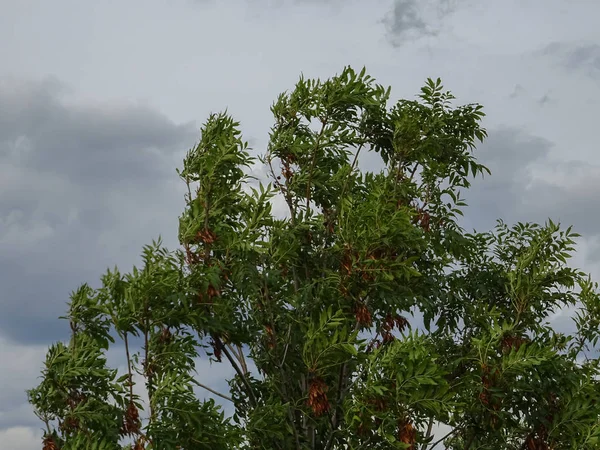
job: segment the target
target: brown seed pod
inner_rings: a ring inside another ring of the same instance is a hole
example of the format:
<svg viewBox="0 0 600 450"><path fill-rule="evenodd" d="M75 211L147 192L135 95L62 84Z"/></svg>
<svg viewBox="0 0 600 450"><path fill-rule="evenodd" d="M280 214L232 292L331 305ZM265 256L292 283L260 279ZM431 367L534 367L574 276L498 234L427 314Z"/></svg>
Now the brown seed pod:
<svg viewBox="0 0 600 450"><path fill-rule="evenodd" d="M141 422L139 418L139 414L138 410L136 406L133 402L130 402L124 416L124 422L121 430L123 435L131 435L138 434L140 430Z"/></svg>
<svg viewBox="0 0 600 450"><path fill-rule="evenodd" d="M405 418L398 421L398 440L404 444L410 445L407 450L415 450L416 436L416 430L409 419Z"/></svg>
<svg viewBox="0 0 600 450"><path fill-rule="evenodd" d="M50 435L44 437L43 442L43 449L41 450L59 450L58 446L54 440L54 437Z"/></svg>
<svg viewBox="0 0 600 450"><path fill-rule="evenodd" d="M355 306L354 310L357 323L362 326L370 326L372 323L372 318L371 314L369 310L365 304L361 302Z"/></svg>
<svg viewBox="0 0 600 450"><path fill-rule="evenodd" d="M320 416L330 410L330 405L326 393L328 389L327 385L321 378L317 377L312 379L310 385L309 389L309 393L307 403L312 410L315 416Z"/></svg>

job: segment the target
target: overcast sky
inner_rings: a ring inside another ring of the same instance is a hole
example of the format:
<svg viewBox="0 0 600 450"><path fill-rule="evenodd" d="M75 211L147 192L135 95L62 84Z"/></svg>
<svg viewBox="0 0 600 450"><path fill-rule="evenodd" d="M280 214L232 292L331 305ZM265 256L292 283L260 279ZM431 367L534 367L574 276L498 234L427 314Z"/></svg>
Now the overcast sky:
<svg viewBox="0 0 600 450"><path fill-rule="evenodd" d="M67 334L66 324L55 319L64 312L69 292L85 281L95 284L106 267L116 265L126 270L137 261L142 246L160 234L171 248L176 246L177 217L183 206L182 187L174 170L198 137L198 128L210 112L226 109L241 122L245 137L258 152L263 151L271 122L269 107L279 92L292 87L302 71L306 77L330 77L347 65L363 67L381 83L392 86L392 98L414 98L426 77L440 77L461 103L476 102L484 104L489 140L477 150L480 159L490 167L494 175L476 183L468 195L467 226L486 230L501 216L508 222L554 218L584 234L574 263L600 277L600 156L597 152L600 98L600 2L596 0L271 0L0 0L0 440L4 449L39 450L40 424L27 405L24 390L35 385L47 346Z"/></svg>

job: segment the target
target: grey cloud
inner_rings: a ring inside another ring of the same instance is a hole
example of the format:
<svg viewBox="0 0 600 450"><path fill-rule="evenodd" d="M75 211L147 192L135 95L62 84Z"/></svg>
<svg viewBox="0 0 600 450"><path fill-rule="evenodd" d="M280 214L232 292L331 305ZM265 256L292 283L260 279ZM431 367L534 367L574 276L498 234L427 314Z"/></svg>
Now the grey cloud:
<svg viewBox="0 0 600 450"><path fill-rule="evenodd" d="M407 40L427 36L433 36L437 35L439 31L437 22L456 9L456 0L432 0L428 1L418 0L395 0L392 8L383 21L387 28L393 45L400 45Z"/></svg>
<svg viewBox="0 0 600 450"><path fill-rule="evenodd" d="M17 161L21 167L58 173L78 183L102 183L161 176L167 173L160 160L160 149L175 145L183 145L182 137L188 136L188 143L191 130L189 125L174 125L164 116L146 107L137 106L91 105L75 106L62 103L54 86L47 82L37 86L6 86L0 92L0 134L3 144L0 148L0 154Z"/></svg>
<svg viewBox="0 0 600 450"><path fill-rule="evenodd" d="M543 106L553 102L553 98L551 96L549 92L545 94L538 100L538 104L541 106Z"/></svg>
<svg viewBox="0 0 600 450"><path fill-rule="evenodd" d="M596 44L590 44L576 47L567 54L564 62L567 66L575 68L586 68L596 72L600 72L600 45Z"/></svg>
<svg viewBox="0 0 600 450"><path fill-rule="evenodd" d="M25 391L37 384L40 372L46 351L46 345L35 346L18 344L0 337L0 360L4 362L0 376L0 429L13 426L39 426L39 421L33 413L30 406L26 404L26 398Z"/></svg>
<svg viewBox="0 0 600 450"><path fill-rule="evenodd" d="M554 103L555 99L551 90L547 90L545 93L534 98L531 96L527 89L526 89L520 84L516 84L513 91L508 97L513 100L516 99L527 99L534 100L536 104L540 106L544 106L549 104Z"/></svg>
<svg viewBox="0 0 600 450"><path fill-rule="evenodd" d="M577 231L590 238L600 235L600 198L598 194L600 190L600 167L579 162L572 162L567 164L555 163L554 168L560 175L568 180L565 185L559 185L549 182L541 181L533 184L529 192L530 199L526 207L535 215L550 214L566 225L574 225Z"/></svg>
<svg viewBox="0 0 600 450"><path fill-rule="evenodd" d="M531 135L522 130L511 128L501 128L489 131L489 138L476 152L477 159L491 169L492 175L475 181L470 189L464 193L468 206L464 223L466 227L480 230L489 229L494 226L496 219L501 218L508 223L531 221L543 224L548 218L565 226L571 226L585 238L590 239L600 237L600 198L597 194L600 190L600 167L577 161L563 161L552 159L553 144L545 139ZM594 262L598 259L597 252L590 252L587 262ZM540 172L544 175L534 177L534 171Z"/></svg>
<svg viewBox="0 0 600 450"><path fill-rule="evenodd" d="M540 51L537 54L555 59L559 65L568 70L572 70L581 72L594 79L600 79L600 45L596 43L555 42L549 44Z"/></svg>
<svg viewBox="0 0 600 450"><path fill-rule="evenodd" d="M395 0L393 9L388 17L388 23L391 32L400 35L414 31L424 34L428 34L432 32L428 29L427 25L422 16L417 2L413 0Z"/></svg>
<svg viewBox="0 0 600 450"><path fill-rule="evenodd" d="M64 87L54 80L32 83L3 80L0 85L0 238L0 333L17 341L46 342L59 338L67 328L55 318L64 313L69 293L84 281L95 285L106 267L117 264L127 270L137 260L142 246L162 233L168 243L176 242L177 218L183 205L182 190L174 170L184 153L196 141L197 132L191 124L178 125L150 108L133 105L94 105L69 102L63 97Z"/></svg>
<svg viewBox="0 0 600 450"><path fill-rule="evenodd" d="M589 242L587 252L587 260L594 264L600 263L600 239L599 241L600 236L597 236Z"/></svg>
<svg viewBox="0 0 600 450"><path fill-rule="evenodd" d="M508 222L528 220L521 214L529 215L522 209L522 201L531 178L530 171L531 165L543 160L548 156L552 144L542 138L531 136L522 130L506 127L490 130L488 138L476 151L475 155L481 163L485 165L491 170L492 174L474 181L471 188L463 194L469 206L466 213L467 218L465 221L468 226L479 230L488 229L494 226L497 219L501 218Z"/></svg>
<svg viewBox="0 0 600 450"><path fill-rule="evenodd" d="M511 93L510 98L515 98L521 95L525 92L525 90L522 85L518 84L516 84L513 92Z"/></svg>
<svg viewBox="0 0 600 450"><path fill-rule="evenodd" d="M462 224L468 230L486 231L494 227L497 219L502 219L509 225L519 222L530 222L543 223L549 218L565 227L571 226L584 237L583 244L588 244L581 255L575 254L571 264L589 271L600 259L598 240L600 236L600 198L596 195L600 190L600 167L588 165L579 161L558 161L552 158L554 144L548 140L532 135L521 129L506 127L489 130L489 138L476 151L477 160L491 168L492 174L474 181L471 187L464 195L468 204ZM572 319L575 309L569 308L558 312L552 320L553 327L562 332L572 332L576 329Z"/></svg>

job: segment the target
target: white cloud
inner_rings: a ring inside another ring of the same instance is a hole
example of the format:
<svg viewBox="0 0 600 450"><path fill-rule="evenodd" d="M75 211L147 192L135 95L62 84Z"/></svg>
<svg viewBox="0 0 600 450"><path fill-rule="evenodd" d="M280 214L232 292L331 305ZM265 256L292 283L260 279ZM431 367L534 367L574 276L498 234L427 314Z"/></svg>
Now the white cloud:
<svg viewBox="0 0 600 450"><path fill-rule="evenodd" d="M42 432L31 427L16 426L18 427L11 427L6 429L0 430L0 441L3 448L14 450L38 450L41 446L41 440Z"/></svg>
<svg viewBox="0 0 600 450"><path fill-rule="evenodd" d="M31 425L37 423L37 419L27 404L26 390L35 387L39 382L38 378L40 374L47 349L46 345L22 345L0 337L0 359L3 363L0 372L0 430L7 426L15 426L23 424Z"/></svg>

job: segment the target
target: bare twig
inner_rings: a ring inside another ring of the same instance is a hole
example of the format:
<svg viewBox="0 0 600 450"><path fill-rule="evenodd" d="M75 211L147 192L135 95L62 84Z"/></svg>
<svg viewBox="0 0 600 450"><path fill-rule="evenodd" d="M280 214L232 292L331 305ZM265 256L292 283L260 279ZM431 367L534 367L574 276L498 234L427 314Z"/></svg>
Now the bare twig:
<svg viewBox="0 0 600 450"><path fill-rule="evenodd" d="M411 171L410 173L409 180L412 181L412 179L419 165L418 163L415 163L415 165Z"/></svg>
<svg viewBox="0 0 600 450"><path fill-rule="evenodd" d="M126 331L123 338L125 347L127 361L128 371L128 381L129 387L130 401L133 401L133 388L132 371L131 364L129 347L128 338L128 334Z"/></svg>
<svg viewBox="0 0 600 450"><path fill-rule="evenodd" d="M324 448L325 450L329 450L333 444L334 438L335 433L339 424L338 423L339 409L343 402L345 396L348 391L349 386L346 386L346 380L348 376L347 371L347 362L345 362L340 366L340 370L338 382L338 396L334 413L332 421L331 420L332 429L327 442ZM357 331L359 327L359 323L357 321L354 326L353 332Z"/></svg>
<svg viewBox="0 0 600 450"><path fill-rule="evenodd" d="M245 373L247 373L249 372L247 366L247 365L243 351L242 347L239 345L237 345L238 353L240 357L240 362Z"/></svg>
<svg viewBox="0 0 600 450"><path fill-rule="evenodd" d="M426 433L425 438L427 438L432 435L431 434L434 420L432 419L434 418L430 418L428 424L427 430ZM421 448L421 450L426 450L428 444L426 443L424 443Z"/></svg>
<svg viewBox="0 0 600 450"><path fill-rule="evenodd" d="M457 427L453 429L441 438L432 444L431 445L431 450L433 450L437 445L441 443L446 439L456 432L461 429L461 427Z"/></svg>
<svg viewBox="0 0 600 450"><path fill-rule="evenodd" d="M310 205L311 197L310 192L314 170L317 158L317 154L320 149L320 142L325 130L327 123L327 119L323 119L321 128L318 134L315 142L315 146L313 152L307 184L306 191L306 213L307 217L310 216Z"/></svg>
<svg viewBox="0 0 600 450"><path fill-rule="evenodd" d="M291 324L288 326L288 330L286 339L286 343L285 347L284 352L281 363L280 362L280 367L283 368L284 364L287 354L290 342L290 338L292 325Z"/></svg>
<svg viewBox="0 0 600 450"><path fill-rule="evenodd" d="M340 200L343 200L344 195L347 187L348 181L354 170L357 163L360 152L364 145L364 143L361 143L358 148L354 156L353 162L352 162L350 171L344 182L340 196Z"/></svg>
<svg viewBox="0 0 600 450"><path fill-rule="evenodd" d="M154 410L152 400L153 395L154 391L153 386L153 375L152 370L149 370L150 366L149 355L149 333L150 329L149 310L149 303L147 298L145 298L144 305L144 366L144 373L147 377L147 388L149 404L150 416L150 423L154 418Z"/></svg>
<svg viewBox="0 0 600 450"><path fill-rule="evenodd" d="M255 407L257 404L257 400L253 390L246 377L246 374L241 370L236 361L227 348L218 336L213 335L213 340L219 347L225 355L236 372L240 377L245 387L252 403Z"/></svg>
<svg viewBox="0 0 600 450"><path fill-rule="evenodd" d="M225 345L231 353L236 359L239 364L243 367L243 365L241 361L239 351L238 353L237 346L235 349L231 344L227 343ZM248 371L244 371L245 373Z"/></svg>
<svg viewBox="0 0 600 450"><path fill-rule="evenodd" d="M218 392L207 386L197 381L195 381L195 384L216 395L231 402L233 402L233 399L230 397Z"/></svg>

